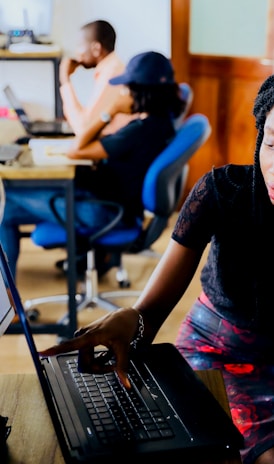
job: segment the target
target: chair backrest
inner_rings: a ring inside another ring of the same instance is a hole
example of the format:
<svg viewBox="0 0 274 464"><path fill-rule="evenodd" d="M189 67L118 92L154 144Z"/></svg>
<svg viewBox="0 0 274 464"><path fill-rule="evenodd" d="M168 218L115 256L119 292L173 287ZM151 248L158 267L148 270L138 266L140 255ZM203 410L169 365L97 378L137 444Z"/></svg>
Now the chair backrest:
<svg viewBox="0 0 274 464"><path fill-rule="evenodd" d="M202 144L206 141L210 134L211 130L209 122L206 116L201 114L193 114L184 121L171 142L154 161L150 166L145 177L143 187L143 202L145 209L157 215L168 216L175 210L179 199L180 192L176 187L179 180L181 179L183 167Z"/></svg>
<svg viewBox="0 0 274 464"><path fill-rule="evenodd" d="M191 106L193 99L193 91L191 87L188 83L184 82L179 84L180 91L181 97L186 103L186 105L183 111L178 117L174 119L174 123L175 131L179 129L183 121L187 115Z"/></svg>
<svg viewBox="0 0 274 464"><path fill-rule="evenodd" d="M179 86L181 93L181 98L187 102L187 105L191 105L193 98L193 91L191 87L188 83L184 82L182 83L180 83Z"/></svg>
<svg viewBox="0 0 274 464"><path fill-rule="evenodd" d="M187 169L187 163L190 158L207 139L212 131L208 119L205 115L196 113L184 120L180 128L171 142L154 161L150 166L145 176L142 195L144 208L152 214L153 218L148 227L144 232L137 246L141 249L147 248L159 237L166 226L169 218L173 212L175 212L183 192L185 180L185 169Z"/></svg>
<svg viewBox="0 0 274 464"><path fill-rule="evenodd" d="M143 185L142 194L144 209L152 214L152 219L144 230L140 219L136 218L136 226L127 229L118 227L112 230L113 224L108 225L98 232L91 234L87 233L89 244L100 240L101 245L124 245L128 243L131 251L136 252L147 249L161 234L166 227L169 218L176 209L184 188L188 160L206 140L210 134L211 130L207 117L201 114L194 114L184 120L180 128L170 143L153 162L150 166L146 174ZM47 248L66 245L66 230L61 225L52 223L42 222L36 226L31 236L35 244Z"/></svg>

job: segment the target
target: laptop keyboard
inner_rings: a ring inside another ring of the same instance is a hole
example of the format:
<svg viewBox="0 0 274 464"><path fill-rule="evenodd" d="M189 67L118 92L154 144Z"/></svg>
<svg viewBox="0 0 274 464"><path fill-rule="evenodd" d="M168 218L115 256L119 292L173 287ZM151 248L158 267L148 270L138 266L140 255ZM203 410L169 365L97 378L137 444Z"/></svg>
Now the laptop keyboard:
<svg viewBox="0 0 274 464"><path fill-rule="evenodd" d="M67 361L67 365L73 377L75 383L85 404L99 440L104 445L110 445L122 440L128 442L133 440L138 441L144 441L162 438L171 438L174 434L170 425L157 405L149 391L153 386L144 381L132 367L129 372L129 376L132 386L131 390L126 390L122 385L114 372L97 375L79 373L78 368L77 359L73 360L71 359ZM150 381L156 385L152 378Z"/></svg>

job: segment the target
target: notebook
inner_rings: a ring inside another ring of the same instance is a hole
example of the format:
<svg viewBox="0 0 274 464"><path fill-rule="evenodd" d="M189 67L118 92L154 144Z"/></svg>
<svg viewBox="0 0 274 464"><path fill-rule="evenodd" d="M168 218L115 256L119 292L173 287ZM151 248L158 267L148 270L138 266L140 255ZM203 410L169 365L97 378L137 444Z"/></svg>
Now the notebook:
<svg viewBox="0 0 274 464"><path fill-rule="evenodd" d="M63 138L57 137L59 138L34 138L30 140L28 144L32 154L32 158L34 165L87 165L91 166L93 164L92 160L84 159L77 159L77 160L68 158L66 154L71 147L73 142L73 137L72 139L68 137Z"/></svg>
<svg viewBox="0 0 274 464"><path fill-rule="evenodd" d="M227 458L244 444L242 436L227 414L173 345L168 343L153 344L143 352L131 357L129 372L132 389L127 391L121 384L114 372L106 374L80 374L77 367L78 356L76 352L45 358L39 357L27 318L3 251L0 244L0 263L1 319L5 330L14 313L13 306L19 316L48 408L66 463L86 463L100 464L108 462L113 458L128 464L130 459L138 459L143 463L150 463L153 458L181 459L181 462L195 463L207 456L220 456Z"/></svg>
<svg viewBox="0 0 274 464"><path fill-rule="evenodd" d="M22 103L18 99L11 87L8 85L4 87L3 91L8 101L11 106L15 111L17 115L19 120L23 126L27 133L33 136L69 136L74 135L72 130L66 121L55 120L49 121L31 121L28 115L24 109Z"/></svg>

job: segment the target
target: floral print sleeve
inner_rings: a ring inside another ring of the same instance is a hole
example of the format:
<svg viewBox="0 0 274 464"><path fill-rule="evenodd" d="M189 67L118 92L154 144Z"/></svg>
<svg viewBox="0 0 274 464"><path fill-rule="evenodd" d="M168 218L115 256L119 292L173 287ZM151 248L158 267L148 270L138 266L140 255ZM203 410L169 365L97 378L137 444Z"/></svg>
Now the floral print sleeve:
<svg viewBox="0 0 274 464"><path fill-rule="evenodd" d="M183 204L173 231L172 238L180 244L190 248L197 248L203 250L210 241L214 230L218 210L214 185L213 176L213 172L209 172L199 179L191 191Z"/></svg>

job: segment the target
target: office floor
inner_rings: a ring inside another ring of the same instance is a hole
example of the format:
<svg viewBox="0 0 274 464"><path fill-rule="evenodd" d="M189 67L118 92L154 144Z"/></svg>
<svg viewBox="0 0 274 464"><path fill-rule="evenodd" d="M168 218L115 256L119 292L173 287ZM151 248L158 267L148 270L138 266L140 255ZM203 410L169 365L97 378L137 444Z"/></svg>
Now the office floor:
<svg viewBox="0 0 274 464"><path fill-rule="evenodd" d="M55 261L65 256L64 250L44 250L33 245L29 238L24 238L21 243L21 252L18 265L18 273L17 284L22 300L44 295L63 293L66 291L66 279L54 266ZM0 338L0 373L12 373L33 372L34 368L23 335L5 335ZM199 268L189 288L179 304L178 304L164 324L158 334L156 341L165 341L174 342L180 321L200 291ZM153 269L157 263L157 259L138 255L133 256L127 255L124 261L132 282L131 289L138 290L142 289ZM64 306L56 304L42 307L40 321L55 321L64 313ZM104 310L98 308L94 309L85 309L78 314L78 325L81 326L88 323L104 314ZM111 269L99 282L99 291L119 289L115 278L115 269ZM177 215L175 214L171 219L168 227L163 235L154 245L153 249L159 253L164 251ZM57 341L56 335L43 335L34 335L38 349L46 348ZM130 305L135 299L123 299L117 303L126 306Z"/></svg>

